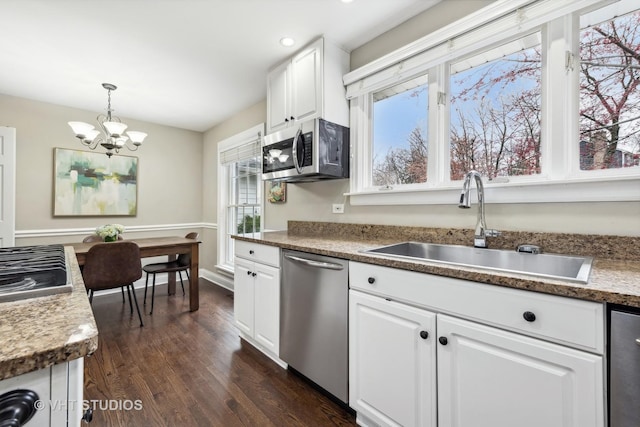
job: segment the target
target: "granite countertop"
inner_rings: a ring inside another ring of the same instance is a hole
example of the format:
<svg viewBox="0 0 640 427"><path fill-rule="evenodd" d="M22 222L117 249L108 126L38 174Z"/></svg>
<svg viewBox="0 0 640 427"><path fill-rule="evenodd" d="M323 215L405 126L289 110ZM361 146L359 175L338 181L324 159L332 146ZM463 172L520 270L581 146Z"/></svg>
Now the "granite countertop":
<svg viewBox="0 0 640 427"><path fill-rule="evenodd" d="M98 331L88 299L74 251L71 247L65 247L65 252L72 275L73 288L71 292L16 301L0 303L0 334L2 345L0 349L0 380L12 377L92 354L98 347Z"/></svg>
<svg viewBox="0 0 640 427"><path fill-rule="evenodd" d="M409 240L435 243L460 244L460 237L472 243L472 233L458 230L421 229L422 235L412 227L405 233L396 229L389 233L359 226L357 232L342 224L337 228L326 223L289 222L289 231L266 232L255 237L233 236L239 240L247 241L372 264L462 279L477 282L582 299L586 300L619 304L640 308L640 259L634 251L640 246L640 239L606 236L602 239L585 236L585 240L591 241L594 260L588 283L584 284L564 280L546 279L512 273L493 272L477 268L446 265L432 262L403 260L365 254L360 251ZM536 239L544 238L547 246L558 250L548 252L585 256L585 245L568 236L539 236L535 233L519 234L512 233L511 239L524 239L520 243L539 243ZM624 259L623 251L617 251L616 246L625 244L629 259ZM580 248L553 246L568 244L580 244ZM514 248L511 242L502 242L508 247Z"/></svg>

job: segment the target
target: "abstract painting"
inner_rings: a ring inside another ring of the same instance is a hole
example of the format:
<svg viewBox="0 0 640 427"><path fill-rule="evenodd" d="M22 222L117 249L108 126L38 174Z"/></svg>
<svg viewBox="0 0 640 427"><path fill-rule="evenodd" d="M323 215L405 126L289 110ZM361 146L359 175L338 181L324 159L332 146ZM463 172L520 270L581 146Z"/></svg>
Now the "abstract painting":
<svg viewBox="0 0 640 427"><path fill-rule="evenodd" d="M137 216L138 157L115 155L109 158L103 152L92 152L54 148L54 191L53 216Z"/></svg>

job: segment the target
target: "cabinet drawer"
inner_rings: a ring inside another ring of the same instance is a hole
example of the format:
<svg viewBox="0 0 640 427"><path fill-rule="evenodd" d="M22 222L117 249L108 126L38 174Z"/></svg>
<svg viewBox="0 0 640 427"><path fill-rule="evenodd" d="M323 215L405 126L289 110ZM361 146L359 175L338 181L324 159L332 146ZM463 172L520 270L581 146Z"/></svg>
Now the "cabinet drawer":
<svg viewBox="0 0 640 427"><path fill-rule="evenodd" d="M270 265L276 267L280 267L280 248L278 247L237 240L235 242L235 255L239 257L252 260L261 263Z"/></svg>
<svg viewBox="0 0 640 427"><path fill-rule="evenodd" d="M462 280L354 262L350 262L349 271L351 288L436 311L474 320L524 334L541 338L601 354L604 348L604 317L603 304L551 295Z"/></svg>

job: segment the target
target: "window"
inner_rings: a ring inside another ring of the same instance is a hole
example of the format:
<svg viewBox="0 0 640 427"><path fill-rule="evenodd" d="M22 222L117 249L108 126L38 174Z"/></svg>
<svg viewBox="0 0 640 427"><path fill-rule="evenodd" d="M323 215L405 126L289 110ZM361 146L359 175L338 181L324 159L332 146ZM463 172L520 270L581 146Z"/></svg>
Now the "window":
<svg viewBox="0 0 640 427"><path fill-rule="evenodd" d="M218 267L229 271L233 270L234 254L234 242L233 235L244 235L253 236L261 230L263 197L262 191L260 151L262 130L264 126L260 125L219 143L218 150L218 186L219 190L218 197L218 237Z"/></svg>
<svg viewBox="0 0 640 427"><path fill-rule="evenodd" d="M640 9L634 0L569 0L561 2L553 0L499 0L477 13L456 22L344 76L350 101L353 156L350 196L351 204L447 204L456 202L463 176L473 168L486 178L488 203L499 203L640 200Z"/></svg>
<svg viewBox="0 0 640 427"><path fill-rule="evenodd" d="M230 234L247 235L253 237L255 233L260 232L260 218L262 194L261 193L260 164L257 157L247 160L237 161L227 166L229 177L229 195L227 207L228 233Z"/></svg>
<svg viewBox="0 0 640 427"><path fill-rule="evenodd" d="M528 36L450 65L450 105L450 176L453 181L463 179L465 174L472 169L491 179L501 176L532 175L540 173L541 67L540 32Z"/></svg>
<svg viewBox="0 0 640 427"><path fill-rule="evenodd" d="M621 168L636 166L640 163L640 11L632 12L606 21L593 24L589 22L603 16L602 10L582 17L580 38L580 169L585 170Z"/></svg>
<svg viewBox="0 0 640 427"><path fill-rule="evenodd" d="M427 119L428 107L427 92L428 88L427 81L428 77L424 75L373 94L374 131L373 136L373 184L384 186L400 184L424 183L427 179Z"/></svg>

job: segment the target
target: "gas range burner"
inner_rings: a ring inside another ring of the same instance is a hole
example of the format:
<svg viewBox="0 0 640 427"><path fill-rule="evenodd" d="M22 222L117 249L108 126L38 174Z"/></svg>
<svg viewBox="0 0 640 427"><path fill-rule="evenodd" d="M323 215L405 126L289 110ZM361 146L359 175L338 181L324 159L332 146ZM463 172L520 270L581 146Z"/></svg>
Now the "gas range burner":
<svg viewBox="0 0 640 427"><path fill-rule="evenodd" d="M63 245L41 245L39 246L31 246L0 248L0 301L11 301L68 292L72 290L72 286L66 263L65 253Z"/></svg>

